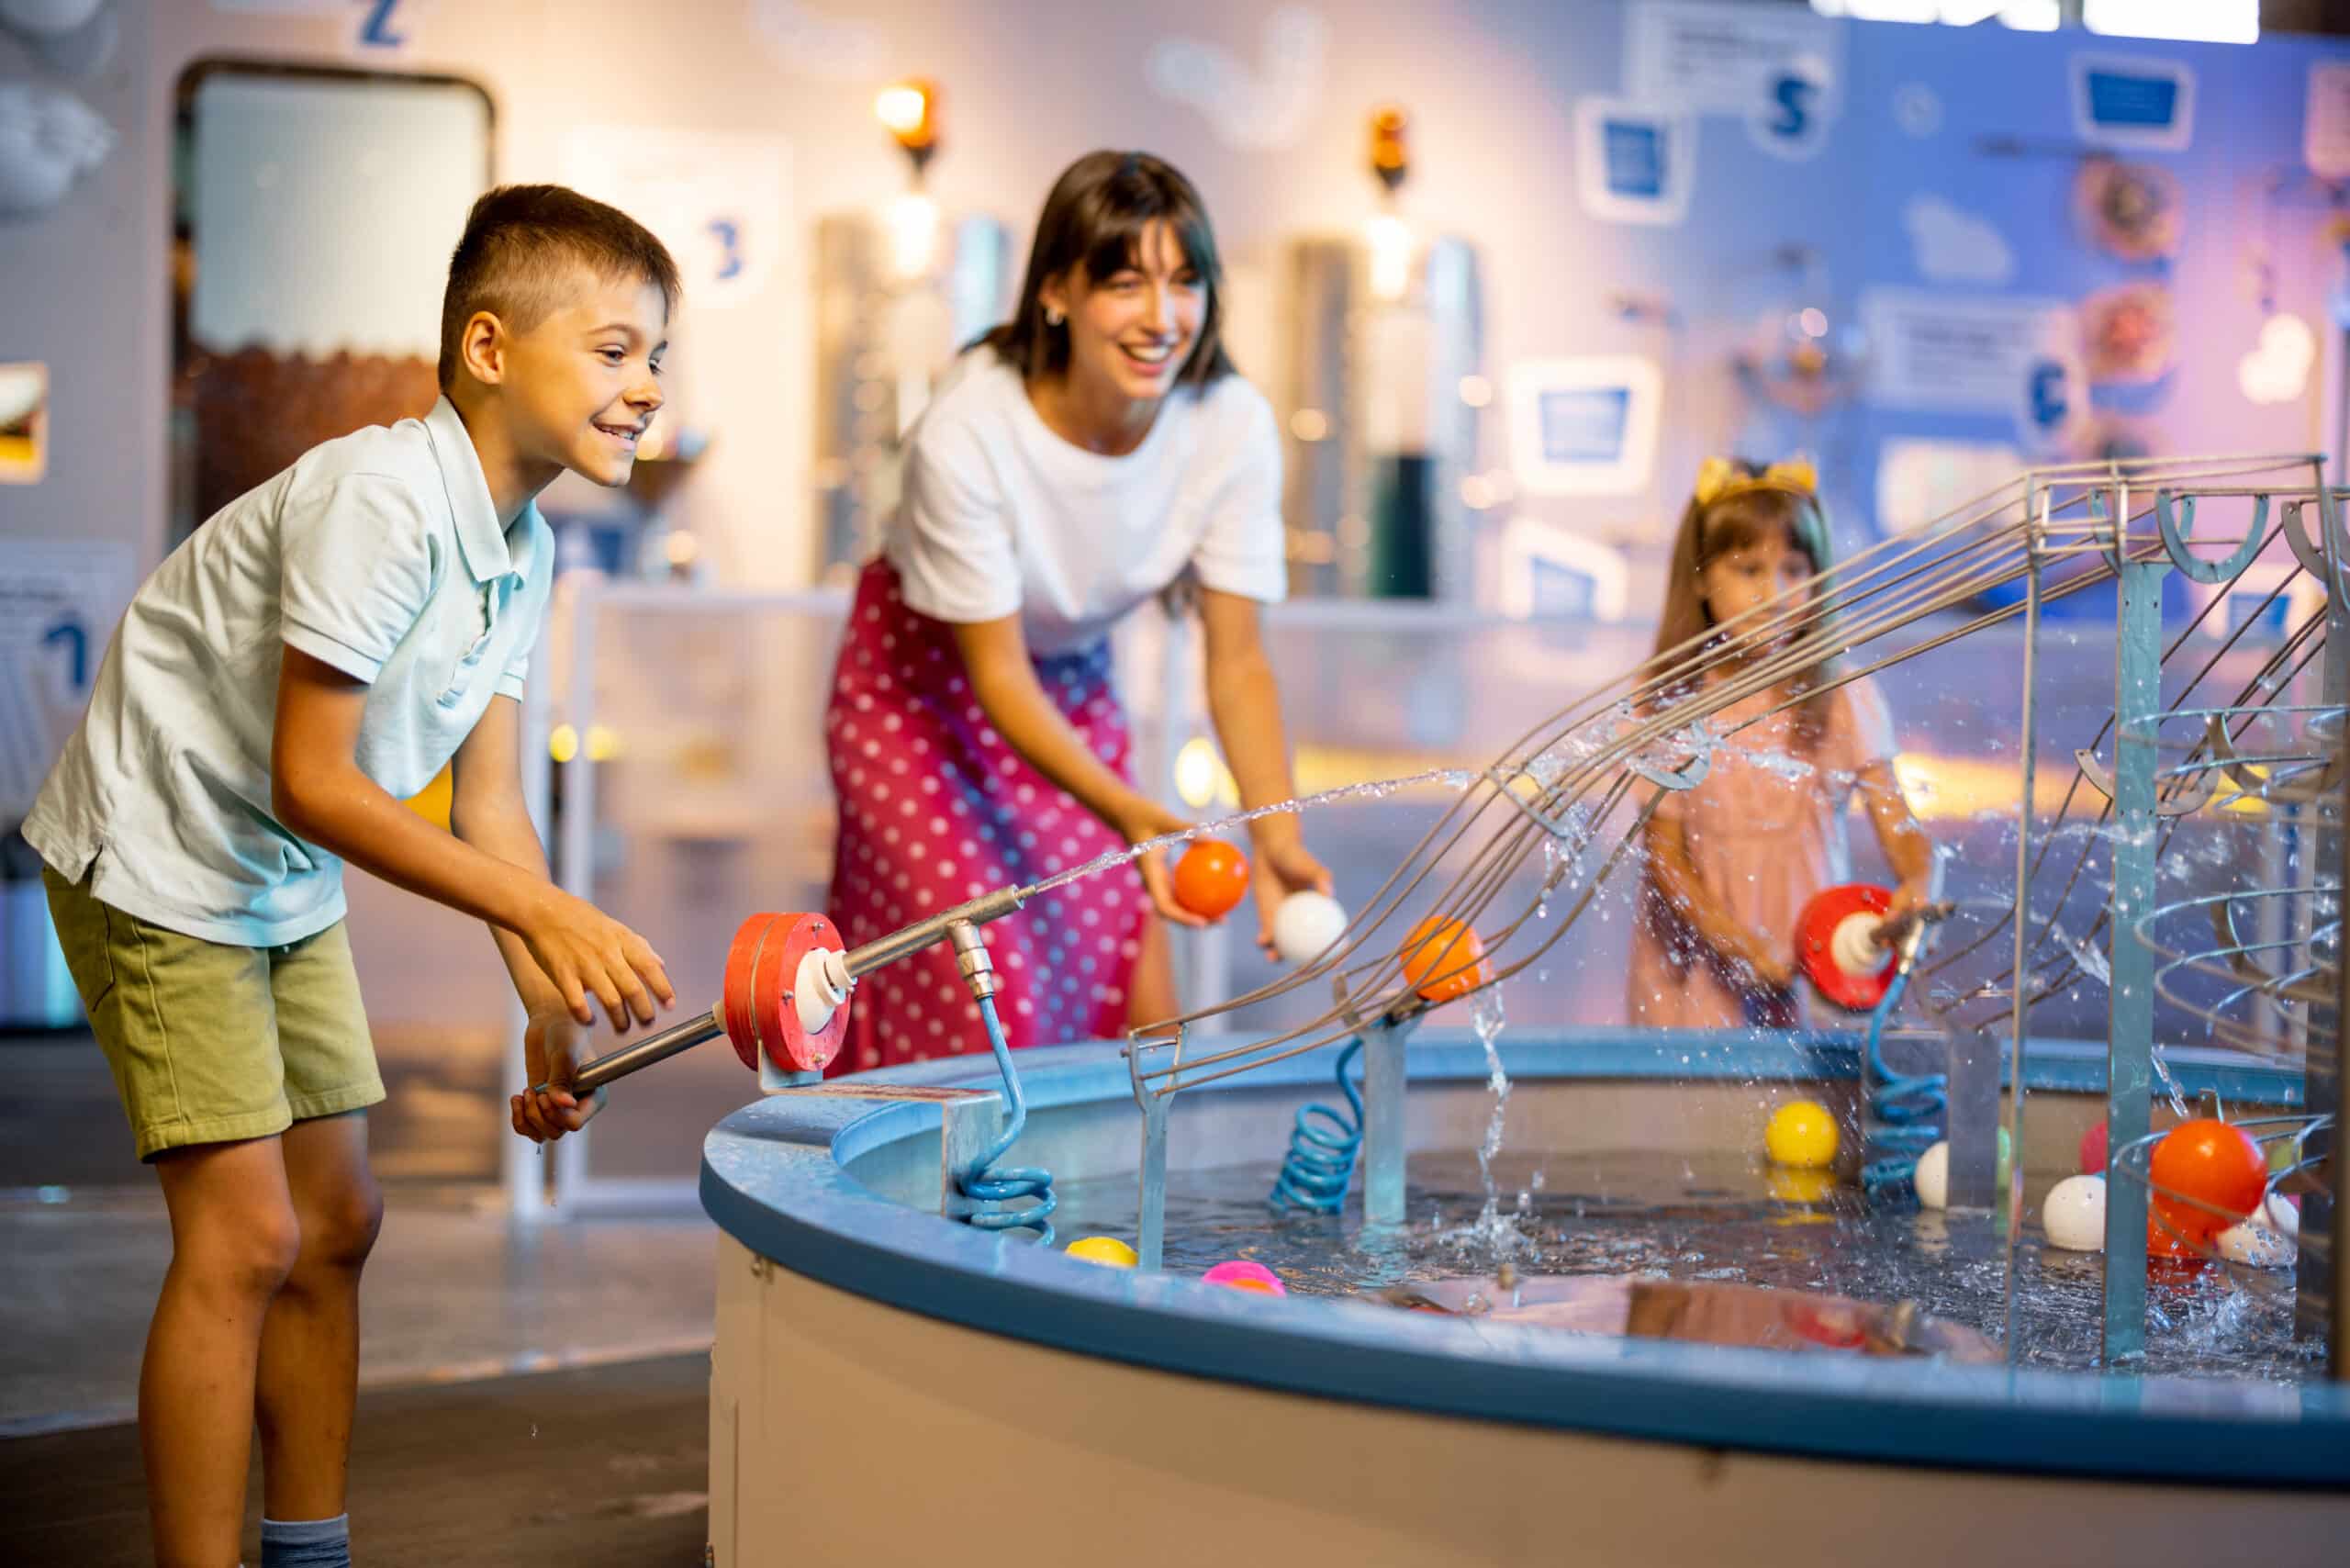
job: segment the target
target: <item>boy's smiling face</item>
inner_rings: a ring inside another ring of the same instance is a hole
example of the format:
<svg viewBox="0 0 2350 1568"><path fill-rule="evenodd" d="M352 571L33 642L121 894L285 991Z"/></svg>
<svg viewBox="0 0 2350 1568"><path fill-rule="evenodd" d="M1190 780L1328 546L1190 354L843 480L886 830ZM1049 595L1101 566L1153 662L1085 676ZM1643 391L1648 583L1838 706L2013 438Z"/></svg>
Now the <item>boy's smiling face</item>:
<svg viewBox="0 0 2350 1568"><path fill-rule="evenodd" d="M567 468L601 486L620 486L630 477L640 441L665 399L658 379L666 345L667 313L662 290L650 280L632 277L606 278L582 265L564 291L564 302L527 331L507 335L499 381L509 409L509 428L519 459Z"/></svg>

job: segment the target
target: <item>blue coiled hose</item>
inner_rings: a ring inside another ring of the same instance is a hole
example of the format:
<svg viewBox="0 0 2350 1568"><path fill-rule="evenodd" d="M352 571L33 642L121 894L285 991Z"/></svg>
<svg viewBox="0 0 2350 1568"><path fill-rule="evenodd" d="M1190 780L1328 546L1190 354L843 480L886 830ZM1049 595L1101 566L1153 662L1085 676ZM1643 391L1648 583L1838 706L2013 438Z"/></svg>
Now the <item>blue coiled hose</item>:
<svg viewBox="0 0 2350 1568"><path fill-rule="evenodd" d="M1909 966L1906 961L1898 967L1886 992L1871 1014L1863 1070L1872 1126L1869 1130L1870 1147L1886 1152L1865 1164L1862 1175L1864 1189L1873 1193L1905 1185L1913 1180L1919 1157L1942 1137L1938 1119L1947 1105L1947 1074L1904 1075L1892 1072L1882 1053L1882 1033L1906 990Z"/></svg>
<svg viewBox="0 0 2350 1568"><path fill-rule="evenodd" d="M978 1003L990 1044L1003 1080L1010 1115L1002 1133L957 1181L963 1195L979 1204L1001 1204L1024 1197L1040 1200L1025 1209L987 1208L968 1215L965 1221L973 1227L991 1231L1025 1227L1037 1229L1042 1245L1051 1246L1055 1234L1049 1219L1058 1201L1051 1191L1052 1174L1043 1168L996 1167L995 1162L1004 1156L1024 1132L1026 1111L1024 1098L991 997L981 997Z"/></svg>
<svg viewBox="0 0 2350 1568"><path fill-rule="evenodd" d="M1345 1112L1321 1103L1310 1103L1297 1112L1291 1145L1268 1202L1275 1208L1292 1208L1319 1213L1337 1213L1342 1208L1362 1137L1363 1099L1347 1071L1363 1046L1358 1037L1339 1054L1336 1070L1337 1081L1350 1108Z"/></svg>

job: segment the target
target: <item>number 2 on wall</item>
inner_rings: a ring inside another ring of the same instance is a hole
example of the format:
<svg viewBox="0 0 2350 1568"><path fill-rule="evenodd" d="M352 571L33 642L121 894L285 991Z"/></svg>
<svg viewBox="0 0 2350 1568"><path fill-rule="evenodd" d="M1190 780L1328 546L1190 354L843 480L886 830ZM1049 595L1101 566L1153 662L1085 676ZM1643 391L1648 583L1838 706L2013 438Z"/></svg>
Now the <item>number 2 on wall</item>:
<svg viewBox="0 0 2350 1568"><path fill-rule="evenodd" d="M393 17L403 0L359 0L369 11L361 27L359 37L360 45L364 48L397 50L405 46L408 41L406 35L393 30Z"/></svg>

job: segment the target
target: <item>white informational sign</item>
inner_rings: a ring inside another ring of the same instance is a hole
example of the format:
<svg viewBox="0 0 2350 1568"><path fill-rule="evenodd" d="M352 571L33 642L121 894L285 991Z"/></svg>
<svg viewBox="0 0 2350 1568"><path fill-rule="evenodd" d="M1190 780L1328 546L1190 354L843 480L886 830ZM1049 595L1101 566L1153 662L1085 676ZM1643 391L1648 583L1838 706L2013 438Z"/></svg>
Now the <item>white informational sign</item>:
<svg viewBox="0 0 2350 1568"><path fill-rule="evenodd" d="M1873 289L1863 293L1859 311L1870 348L1871 367L1865 397L1879 407L1935 411L2007 414L2015 409L2034 363L2043 357L2049 344L2076 342L2077 332L2066 306L2045 299L1969 297L1897 289Z"/></svg>
<svg viewBox="0 0 2350 1568"><path fill-rule="evenodd" d="M628 213L656 233L678 261L688 300L697 308L727 308L756 295L775 272L786 244L789 147L780 138L752 133L648 129L618 126L579 128L563 138L560 163L562 182Z"/></svg>
<svg viewBox="0 0 2350 1568"><path fill-rule="evenodd" d="M2350 177L2350 61L2328 61L2311 64L2309 77L2303 141L2304 159L2311 172L2322 178L2335 180Z"/></svg>
<svg viewBox="0 0 2350 1568"><path fill-rule="evenodd" d="M1654 361L1631 354L1526 362L1512 366L1508 375L1509 422L1515 477L1523 493L1546 496L1639 494L1648 487L1654 465L1662 392L1662 374Z"/></svg>
<svg viewBox="0 0 2350 1568"><path fill-rule="evenodd" d="M1836 118L1844 37L1841 24L1799 8L1676 0L1644 0L1626 8L1623 95L1633 100L1700 113L1753 117L1791 74L1787 68L1798 64L1813 90L1802 106L1805 118Z"/></svg>
<svg viewBox="0 0 2350 1568"><path fill-rule="evenodd" d="M2018 449L2009 444L1918 438L1889 438L1881 444L1876 470L1875 513L1880 534L1890 536L1919 529L1995 492L2019 476L2026 463Z"/></svg>
<svg viewBox="0 0 2350 1568"><path fill-rule="evenodd" d="M1660 225L1678 224L1687 213L1694 184L1697 123L1686 115L1611 99L1583 98L1576 106L1578 190L1584 208L1594 217L1607 221Z"/></svg>
<svg viewBox="0 0 2350 1568"><path fill-rule="evenodd" d="M1505 613L1515 619L1616 622L1624 619L1628 608L1629 569L1622 552L1555 526L1524 518L1513 518L1503 527L1500 539L1498 598Z"/></svg>
<svg viewBox="0 0 2350 1568"><path fill-rule="evenodd" d="M2081 54L2070 58L2071 98L2076 131L2083 141L2093 147L2133 151L2182 151L2192 142L2197 79L2191 67L2176 61L2158 58Z"/></svg>
<svg viewBox="0 0 2350 1568"><path fill-rule="evenodd" d="M0 539L0 825L18 821L28 810L52 759L80 717L105 647L133 587L133 556L128 544L40 539Z"/></svg>

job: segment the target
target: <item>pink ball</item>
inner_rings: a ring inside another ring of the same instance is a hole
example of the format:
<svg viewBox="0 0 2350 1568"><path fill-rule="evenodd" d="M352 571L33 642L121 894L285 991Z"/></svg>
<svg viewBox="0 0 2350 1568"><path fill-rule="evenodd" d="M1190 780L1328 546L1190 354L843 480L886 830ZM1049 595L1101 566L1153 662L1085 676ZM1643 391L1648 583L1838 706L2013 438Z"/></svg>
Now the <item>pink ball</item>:
<svg viewBox="0 0 2350 1568"><path fill-rule="evenodd" d="M1286 1294L1285 1287L1278 1276L1264 1265L1248 1260L1232 1260L1218 1264L1208 1270L1203 1277L1205 1283L1281 1296Z"/></svg>
<svg viewBox="0 0 2350 1568"><path fill-rule="evenodd" d="M2084 1174L2095 1174L2104 1171L2108 1164L2109 1138L2107 1124L2102 1119L2092 1126L2082 1137L2078 1149L2079 1171Z"/></svg>

